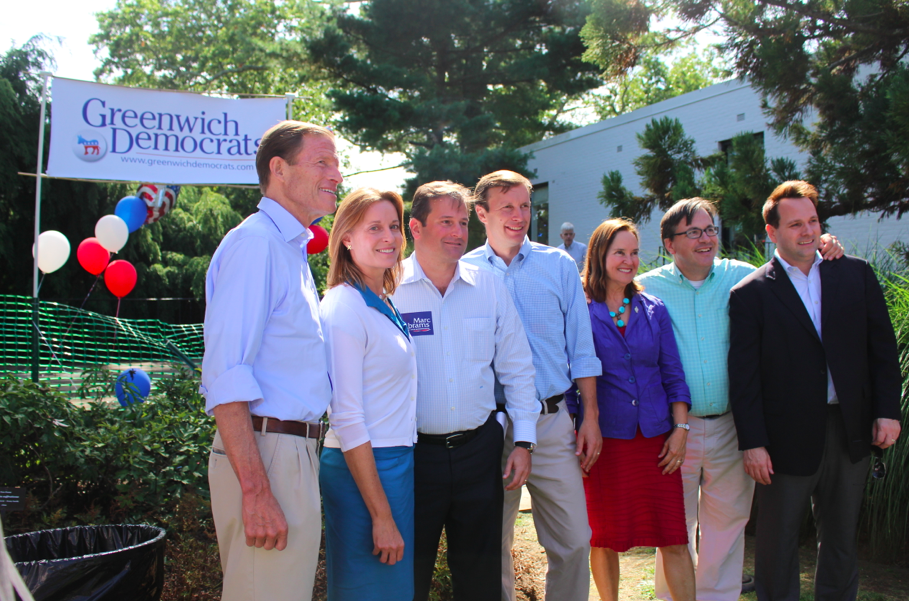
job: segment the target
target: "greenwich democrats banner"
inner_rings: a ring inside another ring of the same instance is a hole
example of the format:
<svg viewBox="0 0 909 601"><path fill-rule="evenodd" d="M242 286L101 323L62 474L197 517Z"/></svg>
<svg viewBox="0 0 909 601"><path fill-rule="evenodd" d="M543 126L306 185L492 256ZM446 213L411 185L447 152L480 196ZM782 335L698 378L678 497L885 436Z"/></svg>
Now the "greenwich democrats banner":
<svg viewBox="0 0 909 601"><path fill-rule="evenodd" d="M109 180L144 181L179 184L256 184L255 156L261 137L266 130L286 118L285 98L247 99L238 100L214 98L192 93L148 90L53 78L50 146L47 173L51 176Z"/></svg>

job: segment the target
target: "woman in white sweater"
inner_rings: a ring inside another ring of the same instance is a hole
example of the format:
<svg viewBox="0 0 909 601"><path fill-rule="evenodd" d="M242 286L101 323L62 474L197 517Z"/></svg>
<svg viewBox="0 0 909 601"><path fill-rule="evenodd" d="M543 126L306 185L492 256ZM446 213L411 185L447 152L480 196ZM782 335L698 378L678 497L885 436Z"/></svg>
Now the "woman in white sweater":
<svg viewBox="0 0 909 601"><path fill-rule="evenodd" d="M410 600L413 595L413 448L417 436L415 417L417 365L408 329L390 298L399 280L405 242L403 231L403 203L399 194L362 187L348 195L339 206L329 240L330 266L327 292L319 309L329 353L329 372L333 386L329 416L331 425L321 458L320 477L325 512L328 601Z"/></svg>

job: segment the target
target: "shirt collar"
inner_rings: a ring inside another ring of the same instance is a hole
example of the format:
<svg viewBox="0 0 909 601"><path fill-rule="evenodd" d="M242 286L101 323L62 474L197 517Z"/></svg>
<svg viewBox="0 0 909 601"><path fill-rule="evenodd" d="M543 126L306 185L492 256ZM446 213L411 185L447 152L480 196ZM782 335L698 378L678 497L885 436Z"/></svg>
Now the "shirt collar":
<svg viewBox="0 0 909 601"><path fill-rule="evenodd" d="M522 261L529 255L532 250L532 246L529 239L526 235L520 249L515 258ZM484 253L487 260L491 263L496 259L501 260L504 264L504 261L497 255L487 239L487 241L484 246Z"/></svg>
<svg viewBox="0 0 909 601"><path fill-rule="evenodd" d="M358 290L367 306L376 309L390 319L405 335L409 337L409 331L400 314L394 306L393 302L389 297L388 302L391 303L391 307L380 299L370 288L364 285L356 283L349 283L352 287Z"/></svg>
<svg viewBox="0 0 909 601"><path fill-rule="evenodd" d="M402 284L406 284L424 280L431 283L431 281L425 274L418 260L416 251L408 259L403 262L404 270ZM453 277L449 286L460 279L471 285L476 285L476 270L471 266L463 261L459 260Z"/></svg>
<svg viewBox="0 0 909 601"><path fill-rule="evenodd" d="M294 216L275 200L264 196L258 205L258 209L266 214L273 222L278 229L285 241L289 242L301 236L303 237L303 244L307 243L313 236L309 228L300 223Z"/></svg>
<svg viewBox="0 0 909 601"><path fill-rule="evenodd" d="M785 269L787 273L795 273L796 271L800 274L804 275L799 268L793 266L783 259L776 248L773 253L775 257ZM811 270L815 269L824 260L818 251L815 254L815 259L812 265Z"/></svg>
<svg viewBox="0 0 909 601"><path fill-rule="evenodd" d="M673 277L673 281L686 282L691 282L681 271L678 267L675 261L669 264L668 271ZM707 277L704 281L705 283L713 278L716 272L716 269L721 259L715 258L712 265L709 273Z"/></svg>

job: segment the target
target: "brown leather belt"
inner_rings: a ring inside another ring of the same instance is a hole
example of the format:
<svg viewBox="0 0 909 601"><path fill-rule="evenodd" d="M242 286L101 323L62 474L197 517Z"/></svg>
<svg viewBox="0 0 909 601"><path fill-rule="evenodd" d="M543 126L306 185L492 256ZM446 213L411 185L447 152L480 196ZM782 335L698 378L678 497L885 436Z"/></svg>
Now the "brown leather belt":
<svg viewBox="0 0 909 601"><path fill-rule="evenodd" d="M296 421L284 421L274 418L265 418L258 416L252 416L252 421L253 427L256 432L263 432L286 434L307 438L317 439L321 439L327 429L326 425L321 423L316 424Z"/></svg>
<svg viewBox="0 0 909 601"><path fill-rule="evenodd" d="M540 414L548 414L557 413L559 409L558 404L560 402L564 399L564 394L560 394L548 398L542 401L543 406Z"/></svg>

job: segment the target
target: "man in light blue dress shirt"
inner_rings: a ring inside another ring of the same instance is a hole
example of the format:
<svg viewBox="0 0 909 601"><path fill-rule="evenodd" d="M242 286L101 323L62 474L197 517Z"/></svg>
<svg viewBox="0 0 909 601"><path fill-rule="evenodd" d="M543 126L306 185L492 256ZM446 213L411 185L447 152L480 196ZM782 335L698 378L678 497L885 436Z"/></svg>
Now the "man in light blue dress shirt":
<svg viewBox="0 0 909 601"><path fill-rule="evenodd" d="M539 539L547 554L546 599L550 601L587 601L589 593L590 532L581 470L589 470L598 457L602 442L597 416L596 379L602 372L602 366L595 353L589 313L575 262L563 251L528 241L531 184L525 177L510 171L499 171L481 178L474 192L478 216L486 228L487 244L465 255L465 260L495 274L504 281L527 333L536 370L535 385L538 411L542 413L537 424L538 446L534 453L534 469L526 484L533 503L534 522ZM514 575L511 551L521 490L506 492L503 517L502 561L502 599L515 600ZM576 382L582 393L586 419L575 437L573 421L566 407L563 394L572 384ZM510 428L504 455L511 452L513 438Z"/></svg>
<svg viewBox="0 0 909 601"><path fill-rule="evenodd" d="M744 529L750 517L754 482L746 473L730 408L727 357L729 350L729 298L731 288L756 270L754 266L740 261L717 258L719 247L718 229L714 223L716 209L710 201L698 197L680 201L667 210L661 221L661 239L675 261L640 276L638 280L647 292L661 299L669 312L692 401L689 417L689 432L682 472L690 550L696 569L697 597L698 601L735 601L743 590ZM671 600L663 571L661 554L658 550L655 577L655 592L659 599ZM842 248L835 244L829 245L834 257L842 255Z"/></svg>
<svg viewBox="0 0 909 601"><path fill-rule="evenodd" d="M586 259L587 245L575 240L575 232L573 224L569 222L566 222L561 225L560 237L564 242L556 248L565 251L573 258L577 265L579 272L583 270Z"/></svg>
<svg viewBox="0 0 909 601"><path fill-rule="evenodd" d="M410 330L416 352L418 379L416 420L419 439L415 448L415 601L425 601L429 594L441 531L444 526L448 543L448 558L456 601L499 601L500 590L503 478L506 490L518 490L529 475L539 413L534 387L534 365L525 333L505 286L494 276L460 260L467 242L469 190L452 182L434 182L421 186L414 195L410 224L415 251L404 263L404 277L393 298ZM514 438L519 441L501 466L504 432L496 417L495 380L503 385L505 405L514 422Z"/></svg>
<svg viewBox="0 0 909 601"><path fill-rule="evenodd" d="M287 120L266 131L257 150L256 165L263 196L257 212L227 234L213 256L206 279L205 350L201 390L206 400L206 410L218 424L208 467L212 506L224 576L222 594L223 601L271 600L286 601L309 598L314 582L321 528L317 444L323 430L320 421L331 399L326 352L319 316L319 298L307 261L306 246L312 235L307 227L317 218L335 211L338 185L342 182L333 134L323 127Z"/></svg>

